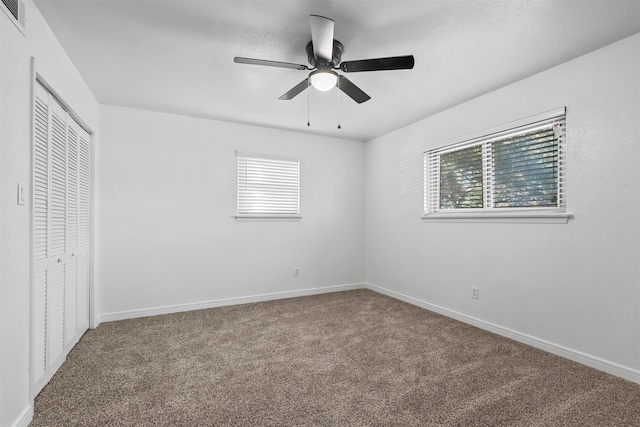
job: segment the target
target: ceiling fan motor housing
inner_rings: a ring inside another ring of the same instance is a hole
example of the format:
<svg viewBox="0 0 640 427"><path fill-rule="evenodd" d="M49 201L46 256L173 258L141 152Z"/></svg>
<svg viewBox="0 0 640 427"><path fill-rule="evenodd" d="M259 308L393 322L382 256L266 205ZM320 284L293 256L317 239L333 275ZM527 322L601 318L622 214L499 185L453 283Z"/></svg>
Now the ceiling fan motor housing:
<svg viewBox="0 0 640 427"><path fill-rule="evenodd" d="M340 64L342 55L344 51L343 45L338 41L334 39L333 42L333 47L332 58L330 62L328 62L321 58L317 58L314 53L313 44L312 40L306 45L306 50L308 57L308 61L312 68L324 69L329 68L334 68Z"/></svg>

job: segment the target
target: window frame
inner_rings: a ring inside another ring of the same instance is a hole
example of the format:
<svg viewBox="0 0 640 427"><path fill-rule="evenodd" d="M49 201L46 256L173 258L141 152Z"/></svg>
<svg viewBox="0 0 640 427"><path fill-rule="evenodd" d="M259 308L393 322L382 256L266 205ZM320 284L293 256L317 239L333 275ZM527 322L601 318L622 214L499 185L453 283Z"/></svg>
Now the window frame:
<svg viewBox="0 0 640 427"><path fill-rule="evenodd" d="M233 217L238 221L299 221L302 217L300 213L301 206L300 201L300 190L301 186L300 167L300 159L286 156L282 156L263 153L246 152L235 150L236 164L236 213ZM263 161L266 163L271 162L288 163L296 165L296 176L297 180L295 188L296 192L295 200L296 210L284 213L270 212L266 210L263 212L251 213L241 209L241 177L240 164L242 158L245 162L249 159L257 160L258 162Z"/></svg>
<svg viewBox="0 0 640 427"><path fill-rule="evenodd" d="M501 222L550 223L566 223L574 217L566 211L566 108L562 107L474 134L428 150L423 152L424 181L423 222ZM494 207L492 188L494 170L491 160L491 144L513 136L529 133L538 129L553 128L556 123L562 123L559 133L555 133L558 147L558 205L550 207ZM481 145L482 160L483 208L460 208L440 209L439 183L441 178L439 168L440 155L467 149Z"/></svg>

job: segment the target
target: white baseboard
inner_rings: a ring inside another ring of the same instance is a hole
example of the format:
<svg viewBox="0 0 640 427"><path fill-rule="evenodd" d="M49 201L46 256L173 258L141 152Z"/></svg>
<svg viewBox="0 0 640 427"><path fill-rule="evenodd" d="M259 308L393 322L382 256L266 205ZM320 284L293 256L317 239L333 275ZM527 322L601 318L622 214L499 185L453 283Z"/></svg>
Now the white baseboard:
<svg viewBox="0 0 640 427"><path fill-rule="evenodd" d="M551 353L596 369L625 379L640 384L640 371L627 367L553 343L507 328L488 322L442 307L369 283L365 283L365 288L426 309L477 327Z"/></svg>
<svg viewBox="0 0 640 427"><path fill-rule="evenodd" d="M531 346L602 371L631 381L640 384L640 371L627 367L523 333L420 300L416 298L370 283L358 283L297 290L222 299L200 302L117 312L100 315L100 321L105 322L173 313L210 308L305 296L358 289L368 289L460 321Z"/></svg>
<svg viewBox="0 0 640 427"><path fill-rule="evenodd" d="M243 297L236 297L193 303L179 304L166 306L101 314L100 318L100 322L105 322L135 318L152 316L166 314L203 309L225 306L251 303L304 296L343 291L366 288L365 283L357 283L355 284L350 284L322 287L297 290L254 295Z"/></svg>
<svg viewBox="0 0 640 427"><path fill-rule="evenodd" d="M28 427L28 426L32 420L33 419L34 411L33 405L28 405L17 418L15 422L11 425L14 427Z"/></svg>

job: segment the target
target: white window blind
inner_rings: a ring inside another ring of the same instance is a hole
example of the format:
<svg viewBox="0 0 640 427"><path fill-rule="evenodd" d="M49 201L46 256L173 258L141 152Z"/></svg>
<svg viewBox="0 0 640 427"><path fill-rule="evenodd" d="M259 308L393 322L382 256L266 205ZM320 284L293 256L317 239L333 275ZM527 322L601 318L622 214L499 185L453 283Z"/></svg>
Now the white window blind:
<svg viewBox="0 0 640 427"><path fill-rule="evenodd" d="M296 160L242 153L236 153L237 159L237 214L240 218L244 216L265 217L297 217L300 213L300 190L299 179L300 161Z"/></svg>
<svg viewBox="0 0 640 427"><path fill-rule="evenodd" d="M424 207L426 216L442 214L470 213L483 214L516 212L526 210L553 212L565 212L565 117L564 109L552 116L529 124L425 152L424 163L425 182Z"/></svg>

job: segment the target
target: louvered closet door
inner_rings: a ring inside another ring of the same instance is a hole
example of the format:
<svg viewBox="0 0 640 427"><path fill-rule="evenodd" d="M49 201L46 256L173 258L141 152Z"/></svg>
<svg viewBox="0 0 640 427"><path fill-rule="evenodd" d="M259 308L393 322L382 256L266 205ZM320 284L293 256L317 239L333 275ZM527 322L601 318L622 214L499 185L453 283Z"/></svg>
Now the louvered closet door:
<svg viewBox="0 0 640 427"><path fill-rule="evenodd" d="M68 352L76 342L78 325L77 320L77 259L78 237L78 127L74 120L69 120L67 127L66 162L67 181L66 190L66 245L65 286L65 347Z"/></svg>
<svg viewBox="0 0 640 427"><path fill-rule="evenodd" d="M32 248L33 280L33 294L32 312L33 334L33 377L35 394L42 389L47 380L47 309L49 234L49 150L49 95L40 85L36 85L34 109L33 168L32 214L33 236Z"/></svg>
<svg viewBox="0 0 640 427"><path fill-rule="evenodd" d="M78 194L78 244L76 253L77 257L77 309L78 339L89 328L89 283L90 271L89 267L90 251L90 190L91 186L90 173L91 169L90 164L90 135L83 129L79 127L78 140L78 184L77 188Z"/></svg>
<svg viewBox="0 0 640 427"><path fill-rule="evenodd" d="M34 392L38 393L64 361L68 353L88 327L89 243L89 190L90 186L89 135L41 85L36 83L34 113L33 170L33 325L34 333L33 352Z"/></svg>
<svg viewBox="0 0 640 427"><path fill-rule="evenodd" d="M49 105L51 129L50 136L50 173L49 196L49 248L50 252L48 266L48 282L47 321L48 351L47 358L50 371L54 371L64 362L65 303L66 255L66 189L67 185L66 176L66 141L67 137L66 112L56 100L51 97Z"/></svg>

